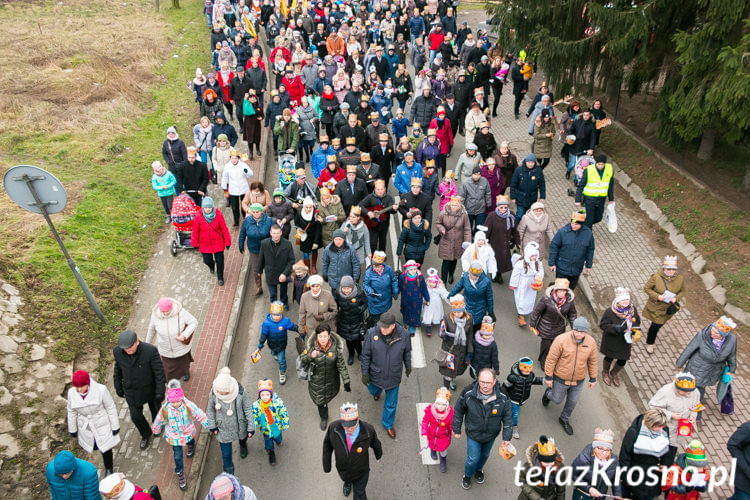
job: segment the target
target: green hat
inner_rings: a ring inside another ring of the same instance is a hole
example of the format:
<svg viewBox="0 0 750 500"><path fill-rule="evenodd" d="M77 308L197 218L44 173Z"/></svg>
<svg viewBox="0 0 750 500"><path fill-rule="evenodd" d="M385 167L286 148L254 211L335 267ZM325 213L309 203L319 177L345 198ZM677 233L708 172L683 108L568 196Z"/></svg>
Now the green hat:
<svg viewBox="0 0 750 500"><path fill-rule="evenodd" d="M284 196L284 192L282 188L280 187L278 187L274 189L273 193L273 197L278 197L276 196L282 197Z"/></svg>
<svg viewBox="0 0 750 500"><path fill-rule="evenodd" d="M250 211L263 211L263 206L259 203L257 202L250 205L249 208Z"/></svg>
<svg viewBox="0 0 750 500"><path fill-rule="evenodd" d="M686 465L690 465L698 467L702 467L706 465L707 459L704 445L700 440L694 439L687 445L685 459L686 457Z"/></svg>
<svg viewBox="0 0 750 500"><path fill-rule="evenodd" d="M217 138L217 141L227 141L228 143L228 138L226 134L219 134Z"/></svg>

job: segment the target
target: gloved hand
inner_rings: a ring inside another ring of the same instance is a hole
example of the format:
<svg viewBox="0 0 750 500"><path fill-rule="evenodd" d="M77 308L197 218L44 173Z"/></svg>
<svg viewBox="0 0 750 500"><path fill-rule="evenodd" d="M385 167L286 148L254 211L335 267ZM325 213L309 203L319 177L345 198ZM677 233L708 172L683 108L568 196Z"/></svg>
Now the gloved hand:
<svg viewBox="0 0 750 500"><path fill-rule="evenodd" d="M728 371L724 373L722 377L722 382L726 384L728 384L732 382L732 377L731 375Z"/></svg>
<svg viewBox="0 0 750 500"><path fill-rule="evenodd" d="M412 370L410 367L409 368L405 368L405 373L407 377L409 377Z"/></svg>
<svg viewBox="0 0 750 500"><path fill-rule="evenodd" d="M244 254L245 248L244 250L244 245L243 247L239 247L239 252L242 254Z"/></svg>
<svg viewBox="0 0 750 500"><path fill-rule="evenodd" d="M361 379L363 384L367 386L370 382L370 375L367 375L363 374Z"/></svg>
<svg viewBox="0 0 750 500"><path fill-rule="evenodd" d="M115 436L118 434L119 434L120 430L121 429L117 429L112 431L112 435Z"/></svg>
<svg viewBox="0 0 750 500"><path fill-rule="evenodd" d="M325 282L328 282L328 277L327 275L323 275L322 277Z"/></svg>
<svg viewBox="0 0 750 500"><path fill-rule="evenodd" d="M258 344L257 346L258 350L261 350L263 348L263 344Z"/></svg>
<svg viewBox="0 0 750 500"><path fill-rule="evenodd" d="M226 246L226 250L229 250L231 247L232 246Z"/></svg>
<svg viewBox="0 0 750 500"><path fill-rule="evenodd" d="M71 432L69 433L72 438L76 438L77 436L77 432Z"/></svg>
<svg viewBox="0 0 750 500"><path fill-rule="evenodd" d="M350 383L344 383L344 388L345 392L351 392L351 388Z"/></svg>

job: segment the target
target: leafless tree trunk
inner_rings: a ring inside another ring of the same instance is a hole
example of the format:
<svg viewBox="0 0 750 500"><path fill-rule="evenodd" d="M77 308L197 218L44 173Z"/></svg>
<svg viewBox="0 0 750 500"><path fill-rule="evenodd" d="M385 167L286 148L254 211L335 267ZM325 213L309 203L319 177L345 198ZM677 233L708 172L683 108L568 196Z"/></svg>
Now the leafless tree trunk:
<svg viewBox="0 0 750 500"><path fill-rule="evenodd" d="M707 128L703 134L697 154L697 157L702 160L707 161L712 158L716 137L716 130L712 128Z"/></svg>
<svg viewBox="0 0 750 500"><path fill-rule="evenodd" d="M750 190L750 165L747 165L745 175L743 181L743 188L747 190Z"/></svg>

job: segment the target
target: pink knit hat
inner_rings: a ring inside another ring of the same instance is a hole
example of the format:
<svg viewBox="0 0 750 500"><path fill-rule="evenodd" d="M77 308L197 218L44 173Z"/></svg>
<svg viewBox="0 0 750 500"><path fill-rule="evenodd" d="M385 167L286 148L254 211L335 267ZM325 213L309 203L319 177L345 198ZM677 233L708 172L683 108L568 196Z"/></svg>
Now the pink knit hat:
<svg viewBox="0 0 750 500"><path fill-rule="evenodd" d="M215 498L223 498L228 494L234 492L234 487L230 478L225 475L221 475L215 479L211 485L211 492Z"/></svg>
<svg viewBox="0 0 750 500"><path fill-rule="evenodd" d="M184 397L184 393L182 387L173 388L167 389L167 398L170 403L175 403L181 401Z"/></svg>
<svg viewBox="0 0 750 500"><path fill-rule="evenodd" d="M171 299L166 297L163 297L159 299L158 304L157 304L159 309L162 313L166 313L170 311L173 307L173 303Z"/></svg>

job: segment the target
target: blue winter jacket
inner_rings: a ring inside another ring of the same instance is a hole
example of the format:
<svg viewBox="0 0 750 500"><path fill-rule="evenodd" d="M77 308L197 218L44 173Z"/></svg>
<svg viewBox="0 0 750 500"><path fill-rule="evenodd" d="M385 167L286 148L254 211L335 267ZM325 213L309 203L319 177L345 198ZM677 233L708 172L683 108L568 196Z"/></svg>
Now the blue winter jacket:
<svg viewBox="0 0 750 500"><path fill-rule="evenodd" d="M510 185L510 198L516 201L517 206L528 208L539 199L546 199L546 186L543 171L537 164L532 169L526 168L525 161L514 171Z"/></svg>
<svg viewBox="0 0 750 500"><path fill-rule="evenodd" d="M264 213L262 213L260 221L256 221L252 216L248 215L243 222L239 235L238 246L239 250L244 250L245 240L247 237L247 248L251 253L258 254L260 251L260 245L262 240L270 236L270 229L273 224L273 220Z"/></svg>
<svg viewBox="0 0 750 500"><path fill-rule="evenodd" d="M421 16L417 17L411 17L408 23L410 34L415 37L420 35L425 32L425 25L424 21Z"/></svg>
<svg viewBox="0 0 750 500"><path fill-rule="evenodd" d="M442 179L440 178L436 168L436 172L429 177L423 177L422 191L429 200L432 201L434 200L435 196L439 194L438 187Z"/></svg>
<svg viewBox="0 0 750 500"><path fill-rule="evenodd" d="M415 161L413 164L411 170L403 161L396 169L394 183L394 185L400 194L410 192L411 186L411 178L414 177L423 178L423 170L421 164Z"/></svg>
<svg viewBox="0 0 750 500"><path fill-rule="evenodd" d="M311 158L310 163L313 176L318 179L321 173L326 166L327 162L327 156L336 154L335 150L329 146L324 152L320 146L314 151L314 152Z"/></svg>
<svg viewBox="0 0 750 500"><path fill-rule="evenodd" d="M392 99L387 98L385 94L380 94L375 92L370 100L370 104L375 112L376 112L380 115L380 119L383 124L387 124L389 120L391 115L383 116L381 109L386 108L390 112L393 103Z"/></svg>
<svg viewBox="0 0 750 500"><path fill-rule="evenodd" d="M238 140L238 135L234 126L229 123L226 118L223 112L217 112L215 118L221 118L225 121L222 125L216 124L213 125L212 134L212 138L213 146L216 146L218 136L222 134L226 134L231 146L234 147Z"/></svg>
<svg viewBox="0 0 750 500"><path fill-rule="evenodd" d="M411 125L408 119L405 117L400 119L394 118L392 122L392 128L395 138L397 144L401 137L406 136L408 132L407 127Z"/></svg>
<svg viewBox="0 0 750 500"><path fill-rule="evenodd" d="M384 59L388 62L390 78L392 79L395 77L395 73L399 63L400 62L398 57L395 53L391 56L387 51L384 55Z"/></svg>
<svg viewBox="0 0 750 500"><path fill-rule="evenodd" d="M393 298L397 297L399 293L398 282L397 278L392 268L388 265L384 265L384 269L381 276L370 267L366 270L363 281L363 288L367 294L368 308L370 314L375 315L379 315L391 309Z"/></svg>
<svg viewBox="0 0 750 500"><path fill-rule="evenodd" d="M48 465L46 471L46 477L51 494L52 500L101 500L101 495L99 491L99 483L97 470L94 465L86 461L75 458L72 452L65 450L58 453L54 459ZM59 474L70 472L72 470L72 475L67 479L63 479Z"/></svg>
<svg viewBox="0 0 750 500"><path fill-rule="evenodd" d="M287 346L287 330L298 331L298 326L289 319L283 315L278 323L272 319L272 315L268 314L266 318L262 323L260 339L258 345L259 350L267 342L272 353L276 353L285 350Z"/></svg>
<svg viewBox="0 0 750 500"><path fill-rule="evenodd" d="M483 271L475 285L471 283L468 272L465 272L449 293L449 298L461 292L465 299L466 310L473 317L475 322L480 322L485 315L489 315L493 313L494 307L493 293L489 277Z"/></svg>
<svg viewBox="0 0 750 500"><path fill-rule="evenodd" d="M573 231L569 223L558 230L550 243L549 266L557 266L556 273L566 276L577 276L582 273L584 265L588 268L592 268L595 246L592 230L586 226L582 226L578 231Z"/></svg>

